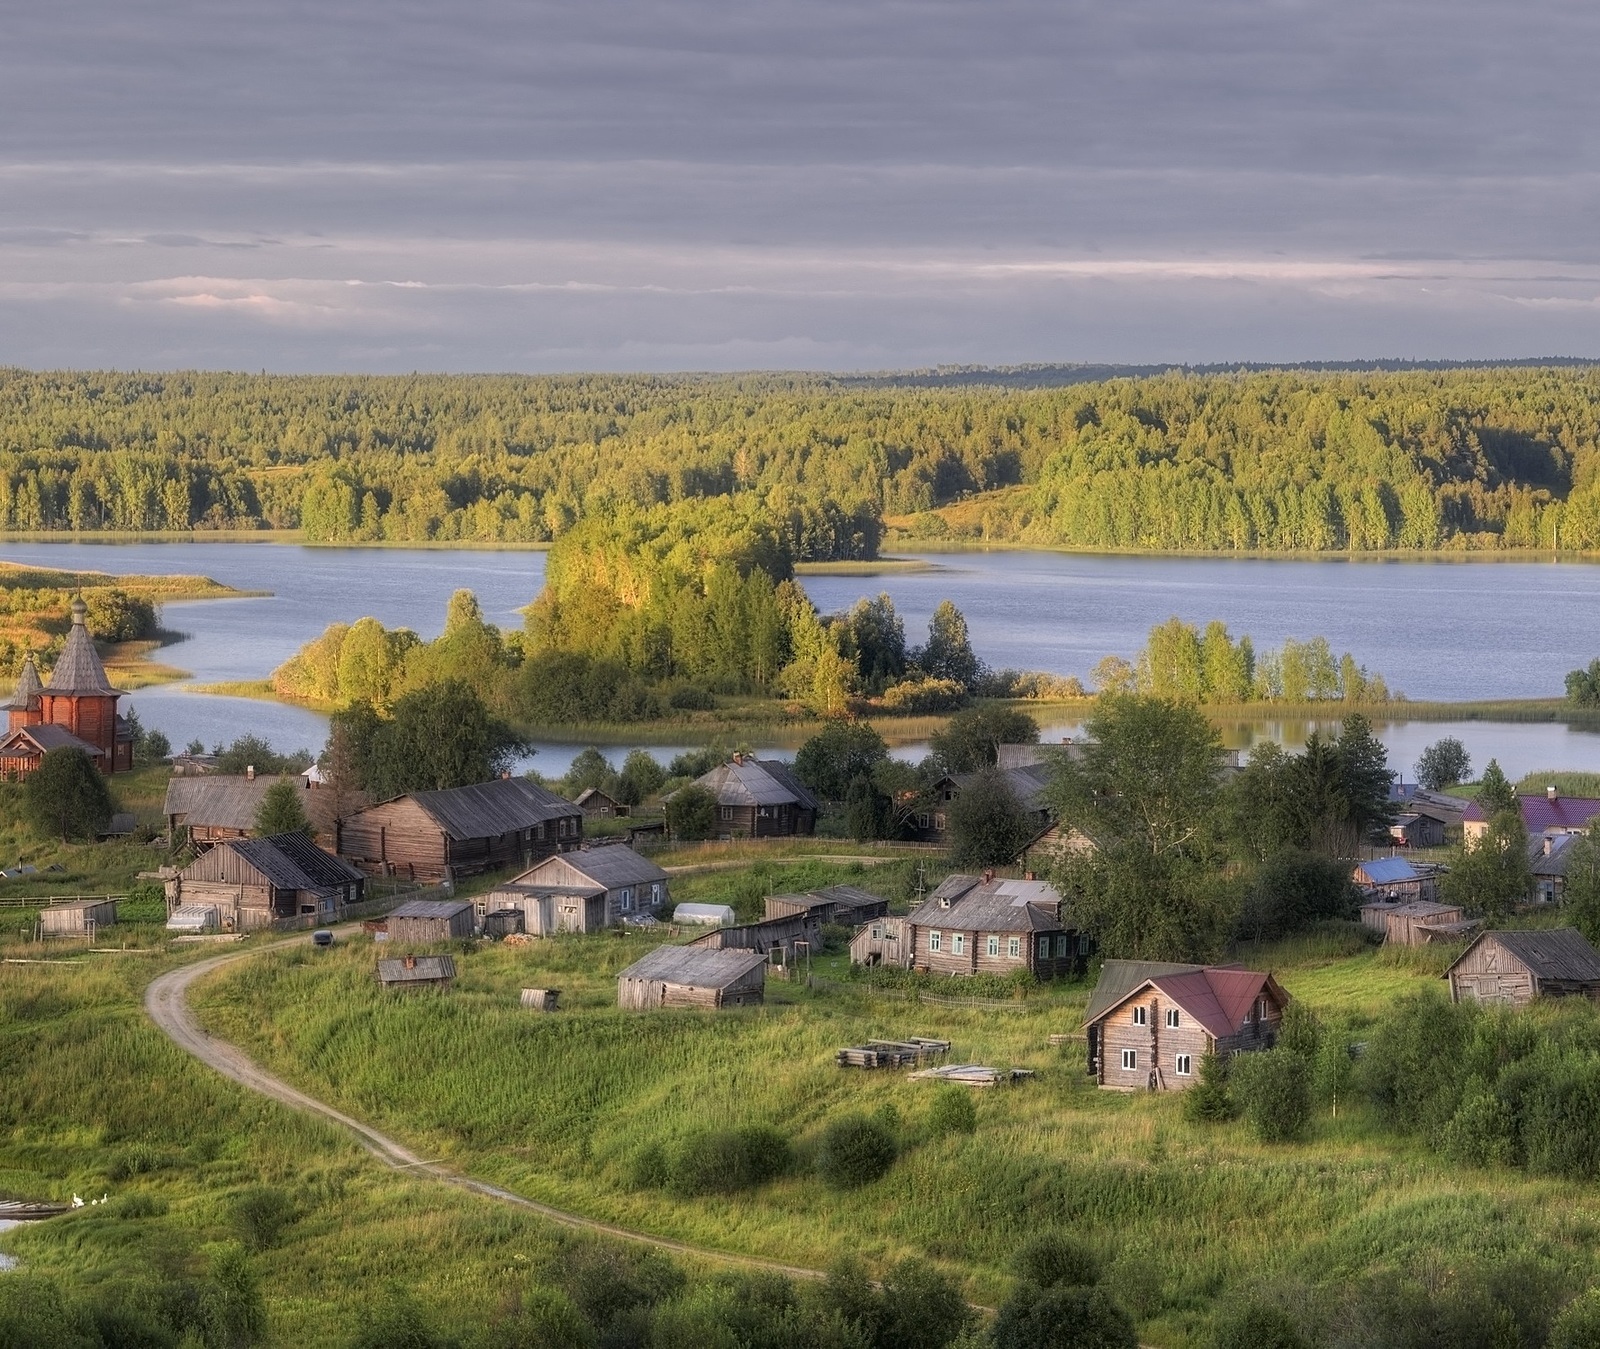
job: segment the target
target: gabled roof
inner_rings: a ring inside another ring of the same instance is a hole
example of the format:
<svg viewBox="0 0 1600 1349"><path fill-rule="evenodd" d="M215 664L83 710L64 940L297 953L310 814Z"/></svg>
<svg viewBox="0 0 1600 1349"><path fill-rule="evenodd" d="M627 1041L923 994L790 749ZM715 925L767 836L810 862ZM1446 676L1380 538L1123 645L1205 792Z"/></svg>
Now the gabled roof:
<svg viewBox="0 0 1600 1349"><path fill-rule="evenodd" d="M707 988L720 988L735 982L756 968L767 964L768 957L761 953L736 949L713 949L691 946L664 945L655 949L619 973L618 979L638 979Z"/></svg>
<svg viewBox="0 0 1600 1349"><path fill-rule="evenodd" d="M1573 859L1575 842L1584 836L1576 833L1556 833L1531 838L1528 845L1531 870L1535 876L1565 877Z"/></svg>
<svg viewBox="0 0 1600 1349"><path fill-rule="evenodd" d="M1051 767L1048 763L1038 762L990 770L997 772L1024 810L1031 813L1049 810L1049 805L1045 796L1051 780ZM950 774L948 780L960 790L965 790L981 777L981 773Z"/></svg>
<svg viewBox="0 0 1600 1349"><path fill-rule="evenodd" d="M789 892L769 896L775 900L781 900L809 911L829 907L842 911L863 907L882 905L888 903L884 898L853 886L842 884L799 893Z"/></svg>
<svg viewBox="0 0 1600 1349"><path fill-rule="evenodd" d="M1600 812L1600 799L1558 796L1553 801L1545 794L1528 794L1517 795L1519 811L1529 834L1538 834L1551 829L1584 829ZM1481 822L1487 820L1487 814L1477 801L1472 801L1467 808L1463 818L1470 822Z"/></svg>
<svg viewBox="0 0 1600 1349"><path fill-rule="evenodd" d="M1523 964L1539 979L1600 985L1600 953L1574 928L1547 930L1490 930L1481 933L1445 972L1446 976L1480 944L1492 940Z"/></svg>
<svg viewBox="0 0 1600 1349"><path fill-rule="evenodd" d="M11 696L3 706L3 710L13 710L22 711L36 709L39 705L39 697L43 688L37 669L32 651L25 655L23 664Z"/></svg>
<svg viewBox="0 0 1600 1349"><path fill-rule="evenodd" d="M299 776L258 775L253 778L240 775L176 776L169 779L163 810L168 817L180 816L185 825L251 831L267 791L278 782L289 782L299 790L304 790L304 779Z"/></svg>
<svg viewBox="0 0 1600 1349"><path fill-rule="evenodd" d="M1107 966L1117 965L1107 988L1097 987L1086 1012L1086 1024L1100 1020L1146 988L1155 987L1217 1039L1237 1034L1259 995L1269 990L1280 1003L1289 999L1270 974L1236 967L1198 966L1129 961L1107 962ZM1102 984L1107 985L1106 969L1102 970Z"/></svg>
<svg viewBox="0 0 1600 1349"><path fill-rule="evenodd" d="M51 672L46 688L49 693L119 695L111 685L86 625L86 607L79 597L72 602L72 625L65 645Z"/></svg>
<svg viewBox="0 0 1600 1349"><path fill-rule="evenodd" d="M462 911L473 907L471 901L463 900L411 900L400 905L389 913L389 918L452 918Z"/></svg>
<svg viewBox="0 0 1600 1349"><path fill-rule="evenodd" d="M566 867L591 880L597 889L610 890L625 886L663 882L669 879L668 872L626 845L614 844L554 855L544 859L514 879L510 884L541 889L540 876L551 877L551 884L560 884L554 878L560 876Z"/></svg>
<svg viewBox="0 0 1600 1349"><path fill-rule="evenodd" d="M819 809L817 799L795 778L787 765L775 760L760 760L744 756L740 761L723 764L697 779L697 784L714 794L719 805L740 807L794 805L813 810Z"/></svg>
<svg viewBox="0 0 1600 1349"><path fill-rule="evenodd" d="M76 749L92 757L104 758L104 750L79 738L62 726L49 724L39 724L21 727L0 736L0 755L15 755L20 751L24 758L32 752L46 753L54 749L69 748ZM31 744L32 750L25 748Z"/></svg>
<svg viewBox="0 0 1600 1349"><path fill-rule="evenodd" d="M1060 930L1064 925L1058 914L1062 896L1046 882L998 878L987 881L975 881L972 886L959 889L960 898L951 898L947 908L944 894L949 880L908 916L912 923L925 927L978 932L1032 932Z"/></svg>
<svg viewBox="0 0 1600 1349"><path fill-rule="evenodd" d="M346 885L362 880L362 874L342 860L323 851L304 834L290 833L257 838L229 840L219 845L221 849L230 850L250 864L277 889L313 891ZM193 865L201 865L205 860L201 858Z"/></svg>
<svg viewBox="0 0 1600 1349"><path fill-rule="evenodd" d="M1381 885L1411 882L1419 879L1420 874L1408 859L1396 856L1372 859L1357 864L1357 869L1365 873L1372 883Z"/></svg>
<svg viewBox="0 0 1600 1349"><path fill-rule="evenodd" d="M599 788L591 786L583 790L574 800L574 804L581 807L591 801L599 800L612 805L620 804L615 797Z"/></svg>
<svg viewBox="0 0 1600 1349"><path fill-rule="evenodd" d="M1200 970L1202 966L1184 963L1108 959L1103 962L1098 982L1090 997L1085 1013L1085 1024L1092 1023L1154 977Z"/></svg>
<svg viewBox="0 0 1600 1349"><path fill-rule="evenodd" d="M581 817L581 808L525 778L512 777L451 789L414 792L409 797L453 839L493 838L523 830L535 825L562 818Z"/></svg>

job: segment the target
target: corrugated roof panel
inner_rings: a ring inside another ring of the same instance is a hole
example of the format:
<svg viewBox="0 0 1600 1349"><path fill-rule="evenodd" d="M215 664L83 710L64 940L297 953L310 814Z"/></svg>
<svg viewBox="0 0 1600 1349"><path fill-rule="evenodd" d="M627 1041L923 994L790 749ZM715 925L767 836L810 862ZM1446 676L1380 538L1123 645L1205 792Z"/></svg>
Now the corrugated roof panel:
<svg viewBox="0 0 1600 1349"><path fill-rule="evenodd" d="M654 981L708 988L723 987L747 975L750 971L767 963L767 957L760 953L734 949L712 949L700 947L667 945L657 948L619 973L618 978Z"/></svg>

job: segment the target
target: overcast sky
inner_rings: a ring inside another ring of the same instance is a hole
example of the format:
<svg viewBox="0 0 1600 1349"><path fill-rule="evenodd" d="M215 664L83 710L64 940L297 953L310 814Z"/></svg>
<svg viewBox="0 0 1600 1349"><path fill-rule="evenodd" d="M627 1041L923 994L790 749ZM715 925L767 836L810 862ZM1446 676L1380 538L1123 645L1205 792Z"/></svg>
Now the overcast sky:
<svg viewBox="0 0 1600 1349"><path fill-rule="evenodd" d="M302 370L887 369L947 363L1600 355L1600 6L1578 0L1097 0L568 0L226 0L57 0L9 9L0 54L0 364Z"/></svg>

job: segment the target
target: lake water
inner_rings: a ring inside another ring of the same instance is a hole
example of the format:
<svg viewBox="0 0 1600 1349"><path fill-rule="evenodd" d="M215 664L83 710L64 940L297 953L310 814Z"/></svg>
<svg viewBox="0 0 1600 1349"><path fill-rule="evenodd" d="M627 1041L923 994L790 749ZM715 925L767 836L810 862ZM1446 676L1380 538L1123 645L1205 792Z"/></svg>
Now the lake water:
<svg viewBox="0 0 1600 1349"><path fill-rule="evenodd" d="M1600 654L1600 566L1573 563L1255 560L1142 558L1027 552L925 555L925 572L803 578L807 591L825 612L847 607L863 595L888 591L916 641L938 603L948 597L966 614L975 647L991 665L1084 676L1105 653L1132 655L1151 626L1174 614L1198 625L1217 617L1261 648L1321 634L1415 699L1453 700L1558 696L1566 672ZM489 620L510 627L543 583L545 554L531 551L344 549L239 542L109 543L0 543L0 558L45 566L129 573L201 573L238 588L271 590L272 597L166 605L165 624L191 635L162 655L206 682L261 678L329 623L370 615L430 637L441 629L448 595L459 586L474 589ZM1496 756L1510 775L1551 767L1600 771L1600 735L1549 724L1431 723L1396 721L1379 726L1395 765L1408 771L1423 746L1448 733L1460 736L1479 765ZM281 749L321 747L326 720L301 708L196 694L171 684L137 692L130 700L142 719L180 745L195 737L210 745L253 730ZM1303 741L1305 726L1266 719L1224 728L1230 747L1244 747L1258 738ZM578 746L542 745L536 764L547 775L561 772ZM1045 727L1047 739L1076 730L1064 724Z"/></svg>

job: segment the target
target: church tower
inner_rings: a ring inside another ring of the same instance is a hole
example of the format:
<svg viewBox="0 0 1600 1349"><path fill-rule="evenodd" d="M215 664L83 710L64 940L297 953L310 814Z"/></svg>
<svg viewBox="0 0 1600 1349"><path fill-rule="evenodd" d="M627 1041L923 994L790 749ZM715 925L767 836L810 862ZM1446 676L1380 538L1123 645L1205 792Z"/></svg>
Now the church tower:
<svg viewBox="0 0 1600 1349"><path fill-rule="evenodd" d="M117 714L117 703L122 693L112 687L86 625L86 607L81 598L74 598L71 610L72 625L65 646L40 694L40 724L59 726L78 739L102 752L97 762L107 774L132 769L131 735L125 722Z"/></svg>

